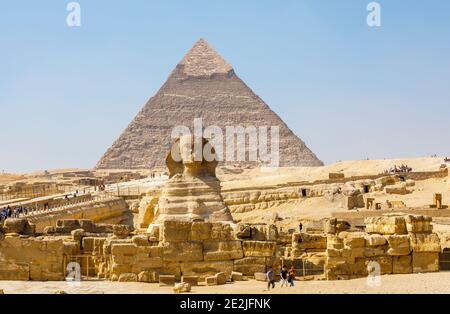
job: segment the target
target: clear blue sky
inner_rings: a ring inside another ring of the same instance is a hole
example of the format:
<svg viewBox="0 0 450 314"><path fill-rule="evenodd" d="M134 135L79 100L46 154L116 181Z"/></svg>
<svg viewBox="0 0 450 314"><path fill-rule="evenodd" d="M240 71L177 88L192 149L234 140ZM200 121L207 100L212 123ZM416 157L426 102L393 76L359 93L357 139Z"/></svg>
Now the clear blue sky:
<svg viewBox="0 0 450 314"><path fill-rule="evenodd" d="M70 1L52 0L29 1L19 0L4 0L0 8L0 115L2 125L0 135L0 170L23 171L69 167L92 167L150 97L156 92L185 53L198 38L203 37L234 67L237 74L280 115L293 131L327 164L340 160L393 158L450 154L450 0L422 1L390 0L377 1L382 5L382 27L376 29L367 27L366 21L368 0L329 1L321 0L298 1L227 0L131 1L81 1L81 28L69 28L66 24L66 4Z"/></svg>

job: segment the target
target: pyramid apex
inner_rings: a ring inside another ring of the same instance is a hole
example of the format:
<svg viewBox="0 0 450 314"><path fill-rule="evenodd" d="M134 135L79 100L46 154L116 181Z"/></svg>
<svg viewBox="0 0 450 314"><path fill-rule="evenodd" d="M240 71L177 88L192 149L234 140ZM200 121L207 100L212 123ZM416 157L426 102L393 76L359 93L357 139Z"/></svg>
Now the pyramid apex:
<svg viewBox="0 0 450 314"><path fill-rule="evenodd" d="M184 57L179 64L184 66L184 74L191 76L210 76L214 74L226 74L230 72L233 68L209 45L207 41L202 38L200 38L193 46Z"/></svg>

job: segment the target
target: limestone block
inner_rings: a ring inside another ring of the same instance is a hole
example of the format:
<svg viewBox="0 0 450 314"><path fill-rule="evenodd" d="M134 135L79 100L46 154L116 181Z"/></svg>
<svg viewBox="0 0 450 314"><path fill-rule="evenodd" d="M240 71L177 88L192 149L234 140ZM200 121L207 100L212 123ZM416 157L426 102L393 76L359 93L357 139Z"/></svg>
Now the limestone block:
<svg viewBox="0 0 450 314"><path fill-rule="evenodd" d="M439 254L437 253L423 253L413 252L412 255L412 261L413 271L414 273L418 273L435 272L439 271Z"/></svg>
<svg viewBox="0 0 450 314"><path fill-rule="evenodd" d="M82 240L82 248L85 253L90 253L94 251L95 241L96 238L94 237L83 237Z"/></svg>
<svg viewBox="0 0 450 314"><path fill-rule="evenodd" d="M366 246L371 247L382 246L386 244L387 242L386 238L381 235L376 234L373 234L365 236Z"/></svg>
<svg viewBox="0 0 450 314"><path fill-rule="evenodd" d="M79 224L81 229L88 233L93 233L97 232L96 227L96 226L92 220L88 219L79 219Z"/></svg>
<svg viewBox="0 0 450 314"><path fill-rule="evenodd" d="M189 241L191 238L191 229L192 223L188 222L173 221L165 221L161 227L162 237L163 242L185 241Z"/></svg>
<svg viewBox="0 0 450 314"><path fill-rule="evenodd" d="M212 223L211 228L211 239L214 240L230 240L233 238L232 235L233 234L232 229L230 224L222 223Z"/></svg>
<svg viewBox="0 0 450 314"><path fill-rule="evenodd" d="M127 238L130 234L131 230L130 226L117 224L118 225L113 225L113 234L115 238L122 239Z"/></svg>
<svg viewBox="0 0 450 314"><path fill-rule="evenodd" d="M175 293L186 293L191 291L191 284L187 282L181 282L183 283L179 283L175 284L175 285L173 289Z"/></svg>
<svg viewBox="0 0 450 314"><path fill-rule="evenodd" d="M190 286L198 286L199 278L198 276L182 276L181 278L181 282L190 284Z"/></svg>
<svg viewBox="0 0 450 314"><path fill-rule="evenodd" d="M231 275L231 280L234 282L238 281L242 281L243 279L243 275L242 273L233 271Z"/></svg>
<svg viewBox="0 0 450 314"><path fill-rule="evenodd" d="M160 226L154 225L152 225L147 231L149 237L149 241L158 242L160 239Z"/></svg>
<svg viewBox="0 0 450 314"><path fill-rule="evenodd" d="M4 233L8 233L27 234L33 234L34 232L33 228L30 225L27 219L23 218L9 218L4 221L3 230Z"/></svg>
<svg viewBox="0 0 450 314"><path fill-rule="evenodd" d="M211 239L211 223L205 222L193 222L191 228L191 234L190 236L191 240L196 241L208 240Z"/></svg>
<svg viewBox="0 0 450 314"><path fill-rule="evenodd" d="M27 265L21 265L13 263L3 262L4 261L0 262L0 280L26 281L30 280L30 278L29 269Z"/></svg>
<svg viewBox="0 0 450 314"><path fill-rule="evenodd" d="M382 247L368 247L364 248L364 257L368 257L368 258L372 257L383 256L386 254L386 250L385 250L384 246L380 246Z"/></svg>
<svg viewBox="0 0 450 314"><path fill-rule="evenodd" d="M132 273L123 273L119 275L118 280L120 282L137 282L138 280L138 278L136 274Z"/></svg>
<svg viewBox="0 0 450 314"><path fill-rule="evenodd" d="M233 270L233 261L207 261L209 262L203 261L205 262L185 262L181 263L181 271L184 276L197 276L203 279L208 276L212 276L220 272L224 273L230 277Z"/></svg>
<svg viewBox="0 0 450 314"><path fill-rule="evenodd" d="M318 234L298 233L294 233L292 236L292 247L296 249L302 250L309 249L326 249L327 247L327 237L324 235Z"/></svg>
<svg viewBox="0 0 450 314"><path fill-rule="evenodd" d="M393 258L390 256L379 256L381 257L368 258L364 259L366 260L366 266L369 266L370 261L371 262L377 262L380 267L380 274L383 275L388 274L392 274L393 268Z"/></svg>
<svg viewBox="0 0 450 314"><path fill-rule="evenodd" d="M217 277L215 276L209 276L205 278L205 282L207 286L213 286L217 285Z"/></svg>
<svg viewBox="0 0 450 314"><path fill-rule="evenodd" d="M385 237L388 243L388 247L387 254L391 256L396 256L409 255L411 251L410 240L410 236L408 235L387 235Z"/></svg>
<svg viewBox="0 0 450 314"><path fill-rule="evenodd" d="M406 184L395 184L397 185L393 185L387 186L385 188L385 192L388 194L392 194L405 195L411 192L407 189Z"/></svg>
<svg viewBox="0 0 450 314"><path fill-rule="evenodd" d="M362 194L358 194L360 195L346 196L344 196L344 208L349 210L357 208L364 208L365 206L364 202L364 198Z"/></svg>
<svg viewBox="0 0 450 314"><path fill-rule="evenodd" d="M158 273L155 271L150 271L146 270L148 271L141 271L138 275L138 281L141 282L155 283L158 282Z"/></svg>
<svg viewBox="0 0 450 314"><path fill-rule="evenodd" d="M365 219L366 228L366 232L370 234L392 235L395 234L407 234L405 219L403 216L381 216L379 217L370 217Z"/></svg>
<svg viewBox="0 0 450 314"><path fill-rule="evenodd" d="M149 270L157 268L162 268L163 266L163 259L160 257L146 257L132 256L131 259L131 263L135 263L135 265L133 265L133 272L138 272L146 270ZM114 257L114 261L119 260L119 259L115 256ZM123 257L120 260L124 261Z"/></svg>
<svg viewBox="0 0 450 314"><path fill-rule="evenodd" d="M252 230L250 225L246 224L238 224L237 227L236 237L239 239L248 239L252 237Z"/></svg>
<svg viewBox="0 0 450 314"><path fill-rule="evenodd" d="M152 243L150 243L148 235L136 235L132 237L132 242L133 242L135 246L148 246Z"/></svg>
<svg viewBox="0 0 450 314"><path fill-rule="evenodd" d="M170 242L164 244L163 249L163 259L166 261L178 262L201 261L203 260L203 248L201 242Z"/></svg>
<svg viewBox="0 0 450 314"><path fill-rule="evenodd" d="M76 229L71 231L71 235L73 240L76 241L81 241L84 235L84 230L80 228L81 229Z"/></svg>
<svg viewBox="0 0 450 314"><path fill-rule="evenodd" d="M394 256L393 259L393 274L408 274L413 272L412 262L412 258L410 254L406 256Z"/></svg>
<svg viewBox="0 0 450 314"><path fill-rule="evenodd" d="M243 257L243 253L242 248L241 241L235 240L237 241L205 241L203 244L204 261L226 260L239 259Z"/></svg>
<svg viewBox="0 0 450 314"><path fill-rule="evenodd" d="M130 273L131 271L131 265L129 264L119 264L115 262L113 262L111 266L111 272L119 277L121 273Z"/></svg>
<svg viewBox="0 0 450 314"><path fill-rule="evenodd" d="M120 255L126 255L131 256L136 254L137 252L137 247L133 244L124 243L124 244L119 243L117 244L113 244L111 248L111 252L113 256Z"/></svg>
<svg viewBox="0 0 450 314"><path fill-rule="evenodd" d="M175 284L175 276L173 275L159 275L159 286L174 286Z"/></svg>
<svg viewBox="0 0 450 314"><path fill-rule="evenodd" d="M254 277L256 281L267 281L266 273L260 272L262 273L256 272L258 273L254 273Z"/></svg>
<svg viewBox="0 0 450 314"><path fill-rule="evenodd" d="M333 218L332 218L325 221L324 226L324 232L327 234L337 234L343 231L350 229L350 225L347 221L339 219Z"/></svg>
<svg viewBox="0 0 450 314"><path fill-rule="evenodd" d="M359 232L349 232L345 231L340 233L339 234L339 238L342 238L343 240L344 247L352 249L357 248L361 248L365 247L365 233Z"/></svg>
<svg viewBox="0 0 450 314"><path fill-rule="evenodd" d="M424 253L427 252L431 253L433 252L437 253L441 252L441 247L440 240L437 234L433 233L419 233L415 234L411 234L411 247L414 253L415 252L420 252Z"/></svg>
<svg viewBox="0 0 450 314"><path fill-rule="evenodd" d="M140 247L137 247L137 252L138 256L153 257L163 257L163 247L161 246L144 246Z"/></svg>
<svg viewBox="0 0 450 314"><path fill-rule="evenodd" d="M227 280L227 275L225 273L221 272L220 272L215 275L217 281L217 285L222 285L226 284Z"/></svg>
<svg viewBox="0 0 450 314"><path fill-rule="evenodd" d="M80 253L80 242L70 241L65 241L64 244L63 253L67 255L79 255Z"/></svg>
<svg viewBox="0 0 450 314"><path fill-rule="evenodd" d="M429 216L413 215L407 215L405 218L407 231L410 233L428 233L432 232L433 228L432 223L431 225L432 219L433 218Z"/></svg>
<svg viewBox="0 0 450 314"><path fill-rule="evenodd" d="M274 255L276 247L276 242L253 241L252 241L242 241L242 246L245 258L246 257L269 257Z"/></svg>
<svg viewBox="0 0 450 314"><path fill-rule="evenodd" d="M63 219L61 220L57 220L56 224L56 228L55 228L57 233L69 233L73 230L81 228L80 223L78 219Z"/></svg>
<svg viewBox="0 0 450 314"><path fill-rule="evenodd" d="M181 278L181 263L177 262L170 262L164 261L163 264L163 266L160 273L164 275L174 275L177 280Z"/></svg>
<svg viewBox="0 0 450 314"><path fill-rule="evenodd" d="M245 257L241 259L234 260L234 271L242 273L246 276L253 276L255 272L260 272L265 273L266 269L266 261L264 257Z"/></svg>

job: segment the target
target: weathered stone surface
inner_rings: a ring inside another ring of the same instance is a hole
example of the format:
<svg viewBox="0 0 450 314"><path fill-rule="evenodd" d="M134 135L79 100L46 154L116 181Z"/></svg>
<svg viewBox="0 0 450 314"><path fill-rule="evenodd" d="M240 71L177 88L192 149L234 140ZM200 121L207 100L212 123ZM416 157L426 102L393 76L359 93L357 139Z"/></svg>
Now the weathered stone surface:
<svg viewBox="0 0 450 314"><path fill-rule="evenodd" d="M344 248L348 248L352 249L359 248L363 248L365 245L365 234L360 232L341 232L338 237L343 239Z"/></svg>
<svg viewBox="0 0 450 314"><path fill-rule="evenodd" d="M242 281L243 279L243 274L239 272L233 271L231 275L231 280L235 282L238 281Z"/></svg>
<svg viewBox="0 0 450 314"><path fill-rule="evenodd" d="M395 256L409 255L411 251L410 240L410 236L408 235L387 235L389 236L385 236L389 246L387 253L388 255Z"/></svg>
<svg viewBox="0 0 450 314"><path fill-rule="evenodd" d="M138 278L136 274L132 273L123 273L119 275L118 280L120 282L137 282L138 280Z"/></svg>
<svg viewBox="0 0 450 314"><path fill-rule="evenodd" d="M437 253L441 252L441 247L440 240L437 234L433 233L420 233L416 234L411 234L411 247L414 252L418 252L427 253L425 252L434 253L432 252Z"/></svg>
<svg viewBox="0 0 450 314"><path fill-rule="evenodd" d="M226 260L239 259L243 257L243 253L242 248L241 241L205 241L203 244L203 248L204 260L207 261Z"/></svg>
<svg viewBox="0 0 450 314"><path fill-rule="evenodd" d="M27 234L34 234L35 230L35 227L31 224L29 223L27 219L23 218L9 218L4 221L3 229L2 227L4 233L8 233Z"/></svg>
<svg viewBox="0 0 450 314"><path fill-rule="evenodd" d="M210 240L211 238L211 223L203 222L193 222L191 228L191 240L195 241Z"/></svg>
<svg viewBox="0 0 450 314"><path fill-rule="evenodd" d="M386 238L380 235L376 234L370 234L372 235L365 236L366 246L372 247L381 246L385 245L387 242Z"/></svg>
<svg viewBox="0 0 450 314"><path fill-rule="evenodd" d="M379 264L380 268L380 274L383 275L388 274L392 274L393 270L393 258L390 256L379 256L381 257L367 258L366 261L366 265L369 265L370 262L375 262Z"/></svg>
<svg viewBox="0 0 450 314"><path fill-rule="evenodd" d="M372 234L390 235L399 234L406 234L407 232L405 220L404 216L382 216L378 217L370 217L365 219L366 228L366 232Z"/></svg>
<svg viewBox="0 0 450 314"><path fill-rule="evenodd" d="M81 229L76 229L72 231L71 230L72 239L75 241L81 241L84 235L84 230L80 228Z"/></svg>
<svg viewBox="0 0 450 314"><path fill-rule="evenodd" d="M214 262L210 261L204 262L185 262L181 263L181 272L186 276L197 276L201 278L204 278L208 276L212 276L220 272L223 272L230 277L233 270L233 261L216 261Z"/></svg>
<svg viewBox="0 0 450 314"><path fill-rule="evenodd" d="M217 285L217 277L215 276L209 276L205 278L205 282L207 286L213 286Z"/></svg>
<svg viewBox="0 0 450 314"><path fill-rule="evenodd" d="M299 233L294 233L292 236L292 244L293 248L301 250L310 249L326 249L327 247L327 237L324 235L317 234Z"/></svg>
<svg viewBox="0 0 450 314"><path fill-rule="evenodd" d="M175 285L173 289L175 293L186 293L191 291L191 284L187 282L181 282L183 283L179 283L175 284Z"/></svg>
<svg viewBox="0 0 450 314"><path fill-rule="evenodd" d="M113 234L116 238L121 239L128 237L131 231L131 230L130 226L126 225L122 225L116 224L118 225L113 225Z"/></svg>
<svg viewBox="0 0 450 314"><path fill-rule="evenodd" d="M201 242L172 242L168 243L165 243L163 247L163 259L166 261L178 262L201 261L203 260L203 248Z"/></svg>
<svg viewBox="0 0 450 314"><path fill-rule="evenodd" d="M159 275L159 286L174 286L175 284L175 276L173 275Z"/></svg>
<svg viewBox="0 0 450 314"><path fill-rule="evenodd" d="M275 252L276 246L276 242L253 241L242 241L242 246L245 258L246 257L268 257L272 256Z"/></svg>
<svg viewBox="0 0 450 314"><path fill-rule="evenodd" d="M407 215L405 218L407 231L411 233L427 233L432 232L433 228L432 223L431 225L432 219L432 218L428 216L412 215Z"/></svg>
<svg viewBox="0 0 450 314"><path fill-rule="evenodd" d="M192 286L198 286L199 278L198 276L185 276L185 275L181 277L181 281L184 283L189 283L191 287Z"/></svg>
<svg viewBox="0 0 450 314"><path fill-rule="evenodd" d="M146 270L148 271L141 271L138 275L138 281L141 282L154 283L158 282L158 277L159 279L158 273L155 271L150 271Z"/></svg>
<svg viewBox="0 0 450 314"><path fill-rule="evenodd" d="M183 241L184 242L191 240L191 229L192 223L188 222L177 221L173 221L167 220L169 221L164 221L161 227L162 233L162 240L165 242Z"/></svg>
<svg viewBox="0 0 450 314"><path fill-rule="evenodd" d="M393 259L393 274L408 274L413 272L412 261L411 255L406 255L408 256L394 256Z"/></svg>
<svg viewBox="0 0 450 314"><path fill-rule="evenodd" d="M253 276L254 274L255 273L260 272L265 273L266 269L266 262L264 257L245 257L241 259L234 260L234 270L238 272L242 273L246 276Z"/></svg>
<svg viewBox="0 0 450 314"><path fill-rule="evenodd" d="M132 237L132 241L135 246L149 246L151 244L147 235L136 235Z"/></svg>
<svg viewBox="0 0 450 314"><path fill-rule="evenodd" d="M217 282L218 285L222 285L226 284L227 280L227 275L225 273L221 272L220 272L215 275Z"/></svg>
<svg viewBox="0 0 450 314"><path fill-rule="evenodd" d="M418 273L435 272L439 271L439 254L437 253L423 253L413 252L412 255L412 261L413 271L414 273Z"/></svg>

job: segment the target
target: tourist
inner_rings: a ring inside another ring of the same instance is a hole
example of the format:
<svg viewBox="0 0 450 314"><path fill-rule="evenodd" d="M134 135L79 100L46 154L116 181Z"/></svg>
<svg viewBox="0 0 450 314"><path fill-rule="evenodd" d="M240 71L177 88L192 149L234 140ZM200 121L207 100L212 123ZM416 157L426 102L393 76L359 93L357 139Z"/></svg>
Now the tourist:
<svg viewBox="0 0 450 314"><path fill-rule="evenodd" d="M301 234L303 227L303 226L301 222L299 224L299 231Z"/></svg>
<svg viewBox="0 0 450 314"><path fill-rule="evenodd" d="M296 273L295 272L294 266L290 266L292 267L289 269L288 276L288 280L290 287L293 287L294 286L294 282Z"/></svg>
<svg viewBox="0 0 450 314"><path fill-rule="evenodd" d="M280 272L280 283L282 288L285 284L286 288L288 285L288 271L286 266L283 266Z"/></svg>
<svg viewBox="0 0 450 314"><path fill-rule="evenodd" d="M8 206L7 209L7 218L11 218L12 214L12 211L10 206Z"/></svg>
<svg viewBox="0 0 450 314"><path fill-rule="evenodd" d="M274 277L273 268L271 267L269 267L269 270L266 275L268 284L268 290L270 290L270 287L271 285L273 290L275 287L275 281Z"/></svg>

